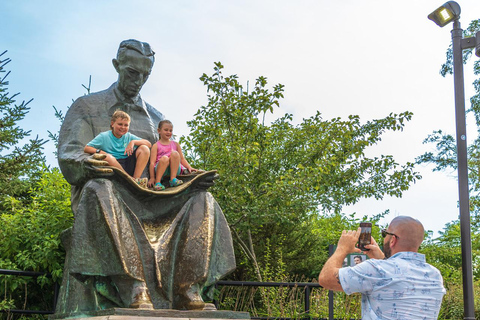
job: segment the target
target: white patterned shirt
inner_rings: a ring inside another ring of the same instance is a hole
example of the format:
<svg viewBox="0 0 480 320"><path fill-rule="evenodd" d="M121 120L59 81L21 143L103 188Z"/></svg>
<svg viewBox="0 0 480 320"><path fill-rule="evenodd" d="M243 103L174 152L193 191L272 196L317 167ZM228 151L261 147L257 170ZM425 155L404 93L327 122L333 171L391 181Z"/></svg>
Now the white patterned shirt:
<svg viewBox="0 0 480 320"><path fill-rule="evenodd" d="M400 252L385 260L369 259L353 267L347 267L339 269L339 279L344 292L349 295L357 292L362 293L362 320L377 319L401 319L410 320L419 319L424 320L437 319L443 296L446 292L443 283L443 279L438 269L426 263L425 255L414 252Z"/></svg>

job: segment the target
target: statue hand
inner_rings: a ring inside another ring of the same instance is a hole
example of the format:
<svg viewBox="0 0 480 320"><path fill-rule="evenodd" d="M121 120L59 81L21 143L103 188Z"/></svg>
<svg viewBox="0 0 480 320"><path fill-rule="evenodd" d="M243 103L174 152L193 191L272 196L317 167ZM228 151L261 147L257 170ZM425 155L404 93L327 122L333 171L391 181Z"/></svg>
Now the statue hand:
<svg viewBox="0 0 480 320"><path fill-rule="evenodd" d="M87 169L95 176L109 176L113 174L113 169L109 168L101 168L108 166L108 162L103 160L106 158L106 154L95 153L89 157L85 159L84 164Z"/></svg>
<svg viewBox="0 0 480 320"><path fill-rule="evenodd" d="M202 189L205 190L211 187L215 184L214 180L218 179L220 175L216 174L215 175L206 177L205 179L199 182L198 181L197 187L198 189Z"/></svg>

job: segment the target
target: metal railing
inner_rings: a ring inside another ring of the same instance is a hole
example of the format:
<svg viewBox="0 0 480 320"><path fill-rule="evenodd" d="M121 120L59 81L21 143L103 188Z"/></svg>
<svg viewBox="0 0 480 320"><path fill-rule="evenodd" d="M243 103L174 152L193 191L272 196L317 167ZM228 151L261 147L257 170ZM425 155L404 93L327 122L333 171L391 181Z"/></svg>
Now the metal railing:
<svg viewBox="0 0 480 320"><path fill-rule="evenodd" d="M323 288L317 283L310 283L288 282L257 282L249 281L245 282L241 281L219 281L215 284L215 288L221 285L230 286L247 286L270 287L305 287L304 308L305 319L314 320L335 320L334 315L334 292L331 290L329 290L328 295L328 319L324 319L310 317L310 296L312 288ZM265 319L285 320L289 320L292 318L284 318L262 317L252 317L252 319L264 320ZM335 250L335 245L329 244L329 256L332 256ZM214 303L217 308L219 307L218 302L214 300Z"/></svg>
<svg viewBox="0 0 480 320"><path fill-rule="evenodd" d="M56 281L53 288L54 292L53 306L52 310L22 310L14 309L4 310L0 310L2 312L6 312L18 314L53 314L56 306L59 288L59 285ZM24 276L25 277L35 277L45 276L51 278L51 274L44 272L21 271L15 270L10 270L0 269L0 275Z"/></svg>
<svg viewBox="0 0 480 320"><path fill-rule="evenodd" d="M305 288L304 305L304 315L303 319L307 319L312 320L316 319L321 320L326 318L313 318L309 316L310 312L310 304L311 290L314 288L323 288L317 283L291 282L266 282L244 281L218 281L215 285L215 289L219 286L267 287ZM14 309L6 310L2 310L2 312L7 312L21 314L54 314L58 296L59 286L55 281L54 290L53 310L18 310ZM31 277L37 277L41 276L52 277L49 273L41 272L21 271L0 269L0 275L26 276ZM329 291L328 296L329 303L328 304L329 315L328 320L334 320L334 316L333 291ZM266 319L285 320L289 320L294 318L257 317L252 317L252 319L261 320ZM215 300L213 301L218 310L219 305L219 301Z"/></svg>
<svg viewBox="0 0 480 320"><path fill-rule="evenodd" d="M244 287L242 286L257 287L270 287L305 288L304 303L304 309L305 319L315 319L310 317L309 318L310 308L310 296L312 288L323 288L317 283L290 282L265 282L243 281L218 281L215 285L215 289L222 285L227 286L237 286ZM263 317L251 317L251 319L268 319L287 320L292 318L285 318ZM213 300L214 304L218 310L219 305L217 300ZM332 308L333 306L333 300L332 302ZM329 311L330 309L330 303L329 305Z"/></svg>

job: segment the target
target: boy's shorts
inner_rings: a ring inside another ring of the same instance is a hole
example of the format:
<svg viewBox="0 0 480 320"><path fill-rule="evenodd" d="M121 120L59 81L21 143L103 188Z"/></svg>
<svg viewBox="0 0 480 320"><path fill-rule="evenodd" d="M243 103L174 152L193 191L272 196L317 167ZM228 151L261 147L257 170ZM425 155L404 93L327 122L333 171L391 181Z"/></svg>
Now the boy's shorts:
<svg viewBox="0 0 480 320"><path fill-rule="evenodd" d="M117 160L119 163L128 174L133 177L136 165L136 154L139 149L140 148L136 148L135 152L131 155L124 159L117 159Z"/></svg>

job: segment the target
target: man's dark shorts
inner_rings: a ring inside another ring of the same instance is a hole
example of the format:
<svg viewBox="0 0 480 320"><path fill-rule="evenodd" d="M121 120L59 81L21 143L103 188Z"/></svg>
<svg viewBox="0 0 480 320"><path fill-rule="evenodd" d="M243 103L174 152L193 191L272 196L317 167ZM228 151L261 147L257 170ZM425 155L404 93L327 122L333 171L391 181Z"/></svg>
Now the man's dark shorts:
<svg viewBox="0 0 480 320"><path fill-rule="evenodd" d="M131 155L124 159L117 159L117 160L119 163L128 174L133 177L136 165L136 160L137 156L136 153L137 153L139 149L138 146L135 150L135 152Z"/></svg>

